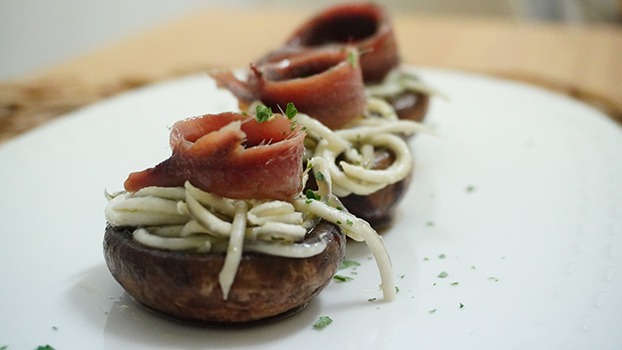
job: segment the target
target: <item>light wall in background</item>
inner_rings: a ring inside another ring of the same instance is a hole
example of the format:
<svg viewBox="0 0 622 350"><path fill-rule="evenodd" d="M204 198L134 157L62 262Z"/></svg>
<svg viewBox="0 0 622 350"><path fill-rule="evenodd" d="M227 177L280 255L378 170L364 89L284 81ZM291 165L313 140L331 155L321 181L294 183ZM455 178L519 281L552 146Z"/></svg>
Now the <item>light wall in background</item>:
<svg viewBox="0 0 622 350"><path fill-rule="evenodd" d="M96 48L107 43L154 26L160 22L173 19L189 12L214 6L242 7L267 6L290 7L297 10L310 12L343 1L325 0L307 0L301 1L279 0L107 0L0 0L0 81L17 78ZM392 11L407 11L447 15L492 16L514 19L521 18L566 21L581 23L588 21L617 21L620 17L622 0L384 0L377 0Z"/></svg>

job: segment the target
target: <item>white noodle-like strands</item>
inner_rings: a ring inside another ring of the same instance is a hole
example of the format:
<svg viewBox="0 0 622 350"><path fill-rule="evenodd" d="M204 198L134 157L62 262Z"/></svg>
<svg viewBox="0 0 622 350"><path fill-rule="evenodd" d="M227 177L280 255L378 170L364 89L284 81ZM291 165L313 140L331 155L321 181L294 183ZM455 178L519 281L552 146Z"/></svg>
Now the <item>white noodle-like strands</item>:
<svg viewBox="0 0 622 350"><path fill-rule="evenodd" d="M243 201L235 201L235 212L231 226L229 242L223 266L219 274L219 279L224 301L228 298L229 291L234 280L241 258L243 250L244 240L246 225L246 214L248 209L247 204Z"/></svg>
<svg viewBox="0 0 622 350"><path fill-rule="evenodd" d="M264 236L266 240L275 239L282 239L290 242L294 242L299 241L303 239L307 233L307 229L299 224L293 224L282 222L267 222L262 225L258 227L255 233L260 238Z"/></svg>
<svg viewBox="0 0 622 350"><path fill-rule="evenodd" d="M395 160L387 169L367 169L361 166L353 165L344 161L339 163L345 173L349 178L354 178L362 182L376 183L385 185L395 183L403 179L408 176L413 166L413 162L412 157L407 148L399 145L405 141L398 136L386 134L382 134L377 136L372 137L369 141L372 145L387 147L396 151Z"/></svg>
<svg viewBox="0 0 622 350"><path fill-rule="evenodd" d="M198 202L216 212L224 214L228 216L234 216L235 208L232 200L226 199L222 197L203 191L198 188L194 186L187 180L184 185L185 189L185 194L184 198L190 196Z"/></svg>
<svg viewBox="0 0 622 350"><path fill-rule="evenodd" d="M295 243L285 244L277 244L260 241L251 241L245 244L245 251L259 253L267 254L275 256L287 257L304 258L322 253L326 249L327 245L325 237L321 237L319 240L312 242Z"/></svg>
<svg viewBox="0 0 622 350"><path fill-rule="evenodd" d="M426 94L431 96L434 95L448 98L444 94L431 86L425 83L414 74L406 71L403 67L397 67L387 74L387 75L383 81L376 85L367 85L365 89L367 97L373 96L378 97L388 97L398 95L407 91Z"/></svg>
<svg viewBox="0 0 622 350"><path fill-rule="evenodd" d="M205 209L193 196L189 195L186 199L187 207L193 219L199 223L215 236L226 237L231 233L231 223L218 217L210 211Z"/></svg>
<svg viewBox="0 0 622 350"><path fill-rule="evenodd" d="M206 237L188 237L184 238L164 237L150 233L146 228L139 228L133 231L133 239L147 246L161 249L176 250L183 250L194 249L200 252L205 252L210 251L211 243Z"/></svg>
<svg viewBox="0 0 622 350"><path fill-rule="evenodd" d="M155 197L133 197L126 193L121 193L110 199L105 209L105 215L108 222L112 222L117 226L155 226L181 224L185 223L188 219L187 215L182 214L177 211L177 203L171 200Z"/></svg>
<svg viewBox="0 0 622 350"><path fill-rule="evenodd" d="M339 208L329 205L333 203L339 203L337 199L333 202L334 195L329 192L327 193L322 193L321 200L307 199L296 199L293 204L300 212L309 212L337 225L350 237L358 241L363 240L368 246L376 262L380 273L383 296L386 301L391 301L395 299L396 293L392 264L382 238L367 222L351 214L342 208ZM325 172L329 163L326 159L320 158L312 158L310 163L314 171L321 172ZM324 180L331 184L331 177L325 176Z"/></svg>
<svg viewBox="0 0 622 350"><path fill-rule="evenodd" d="M178 187L164 187L148 186L150 187L145 187L137 191L132 193L132 197L145 197L152 196L160 198L173 200L175 201L184 200L185 196L185 193L183 189Z"/></svg>
<svg viewBox="0 0 622 350"><path fill-rule="evenodd" d="M356 231L356 235L362 238L368 246L375 260L380 272L382 292L385 300L390 301L395 299L396 293L392 266L389 255L384 245L382 238L367 222L356 217L348 212L331 207L320 201L312 200L297 199L294 202L295 207L301 211L307 211L312 213L338 225L348 234Z"/></svg>

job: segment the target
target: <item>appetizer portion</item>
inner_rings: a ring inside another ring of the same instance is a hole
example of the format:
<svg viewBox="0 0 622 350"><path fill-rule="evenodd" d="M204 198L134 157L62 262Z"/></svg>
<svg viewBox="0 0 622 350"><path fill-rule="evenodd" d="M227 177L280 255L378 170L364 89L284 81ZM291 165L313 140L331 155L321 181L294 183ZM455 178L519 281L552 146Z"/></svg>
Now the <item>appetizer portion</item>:
<svg viewBox="0 0 622 350"><path fill-rule="evenodd" d="M378 230L391 224L394 211L408 189L412 172L412 161L408 144L396 139L408 140L414 133L426 129L417 123L423 120L428 108L430 95L434 92L415 75L400 65L397 43L390 18L383 7L370 3L353 3L333 6L313 16L296 30L283 45L250 64L250 68L244 72L214 71L209 73L217 83L238 98L240 109L247 111L257 104L267 105L276 110L292 100L303 114L307 114L334 133L330 138L307 131L306 156L316 155L330 160L335 192L351 212L369 222ZM346 137L327 146L319 141L334 140L342 135ZM313 188L312 180L306 187Z"/></svg>
<svg viewBox="0 0 622 350"><path fill-rule="evenodd" d="M401 66L398 43L394 33L393 24L388 13L381 5L373 3L347 3L329 7L313 16L294 31L282 46L260 58L257 62L279 62L307 52L330 47L354 46L360 54L360 64L365 85L368 87L366 95L382 98L391 104L400 118L417 121L423 121L429 105L429 97L435 93L415 75L409 72Z"/></svg>
<svg viewBox="0 0 622 350"><path fill-rule="evenodd" d="M305 132L299 119L314 120L308 116L296 115L296 108L289 103L284 114L274 114L264 105L257 106L256 113L225 113L194 118L176 123L171 132L172 156L152 169L130 174L125 184L126 191L108 195L109 202L105 210L107 225L104 240L104 256L112 275L136 301L179 319L218 324L237 324L284 316L301 309L329 283L344 257L345 235L368 244L380 270L381 289L387 301L395 297L394 278L390 260L381 238L368 223L348 212L334 194L328 162L321 157L311 157L303 164ZM315 190L301 190L309 177L313 177L317 185ZM271 168L274 159L279 165L268 174L262 168ZM293 153L281 159L284 147ZM241 171L248 180L236 175Z"/></svg>

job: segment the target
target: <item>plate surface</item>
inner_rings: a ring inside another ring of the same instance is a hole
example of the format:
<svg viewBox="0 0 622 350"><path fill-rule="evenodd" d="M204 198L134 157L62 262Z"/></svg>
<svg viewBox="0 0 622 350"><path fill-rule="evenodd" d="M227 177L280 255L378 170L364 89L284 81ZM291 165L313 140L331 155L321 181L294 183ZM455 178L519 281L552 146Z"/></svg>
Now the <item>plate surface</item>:
<svg viewBox="0 0 622 350"><path fill-rule="evenodd" d="M380 297L378 272L364 244L348 244L348 258L362 263L356 270L339 271L354 278L349 282L332 284L301 313L279 322L243 329L212 329L175 323L134 304L110 275L103 261L104 190L117 191L129 172L149 167L168 157L168 126L185 117L235 109L237 103L205 76L192 76L140 89L82 109L0 146L0 265L0 345L13 349L33 349L46 343L58 349L250 348L379 349L419 348L614 349L622 345L622 252L622 129L598 111L567 98L526 85L462 73L423 69L415 71L450 98L434 98L427 122L438 135L418 134L412 142L416 163L413 184L385 238L394 265L399 291L396 302L368 301ZM329 315L334 323L319 332L311 326L320 315Z"/></svg>

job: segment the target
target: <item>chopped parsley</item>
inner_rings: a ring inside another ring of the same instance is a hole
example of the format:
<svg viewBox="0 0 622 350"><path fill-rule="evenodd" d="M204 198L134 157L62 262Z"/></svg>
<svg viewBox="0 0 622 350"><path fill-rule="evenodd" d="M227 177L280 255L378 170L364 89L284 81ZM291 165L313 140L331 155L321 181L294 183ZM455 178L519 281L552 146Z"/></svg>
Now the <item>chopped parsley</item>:
<svg viewBox="0 0 622 350"><path fill-rule="evenodd" d="M428 311L429 314L433 314L436 313L437 309L435 308L436 309L432 309Z"/></svg>
<svg viewBox="0 0 622 350"><path fill-rule="evenodd" d="M487 279L494 281L494 282L498 282L500 280L496 277L490 277Z"/></svg>
<svg viewBox="0 0 622 350"><path fill-rule="evenodd" d="M335 275L334 274L333 279L339 282L347 282L353 280L353 278L351 277L340 275Z"/></svg>
<svg viewBox="0 0 622 350"><path fill-rule="evenodd" d="M350 260L343 260L339 268L340 270L345 269L352 267L356 267L360 266L360 263L356 261Z"/></svg>
<svg viewBox="0 0 622 350"><path fill-rule="evenodd" d="M352 68L356 68L357 66L357 56L356 52L352 51L350 51L347 58L349 63L352 67Z"/></svg>
<svg viewBox="0 0 622 350"><path fill-rule="evenodd" d="M459 282L455 281L456 282L451 282L450 284L451 286L455 286L459 285Z"/></svg>
<svg viewBox="0 0 622 350"><path fill-rule="evenodd" d="M347 219L346 221L346 225L351 226L353 225L353 222L351 220Z"/></svg>
<svg viewBox="0 0 622 350"><path fill-rule="evenodd" d="M262 123L268 121L269 119L273 114L272 110L271 108L264 105L257 105L256 110L256 120L260 123Z"/></svg>
<svg viewBox="0 0 622 350"><path fill-rule="evenodd" d="M443 271L439 273L438 278L446 278L448 275L449 274L445 271Z"/></svg>
<svg viewBox="0 0 622 350"><path fill-rule="evenodd" d="M314 190L308 189L307 190L305 193L306 198L310 200L320 200L321 198L321 196L313 191Z"/></svg>
<svg viewBox="0 0 622 350"><path fill-rule="evenodd" d="M426 226L430 227L433 226L434 226L434 222L432 221L428 221L426 224Z"/></svg>
<svg viewBox="0 0 622 350"><path fill-rule="evenodd" d="M297 115L298 111L295 106L292 102L289 102L286 107L285 114L287 118L291 120L292 119Z"/></svg>
<svg viewBox="0 0 622 350"><path fill-rule="evenodd" d="M475 190L475 186L471 185L469 185L468 187L467 185L466 192L474 192Z"/></svg>
<svg viewBox="0 0 622 350"><path fill-rule="evenodd" d="M52 346L48 345L44 345L46 346L39 346L35 349L38 350L55 350Z"/></svg>
<svg viewBox="0 0 622 350"><path fill-rule="evenodd" d="M459 306L460 309L463 309L464 308L464 304L462 303L460 303Z"/></svg>
<svg viewBox="0 0 622 350"><path fill-rule="evenodd" d="M373 297L375 298L370 298L369 297L368 302L372 302L377 300L377 298Z"/></svg>
<svg viewBox="0 0 622 350"><path fill-rule="evenodd" d="M319 181L325 181L325 177L323 173L321 172L317 172L319 173L315 174L315 179Z"/></svg>
<svg viewBox="0 0 622 350"><path fill-rule="evenodd" d="M445 254L441 254L437 257L440 259L445 259L446 257L446 255Z"/></svg>
<svg viewBox="0 0 622 350"><path fill-rule="evenodd" d="M313 324L313 328L318 330L322 330L323 329L332 323L334 321L328 316L319 316L318 320Z"/></svg>

